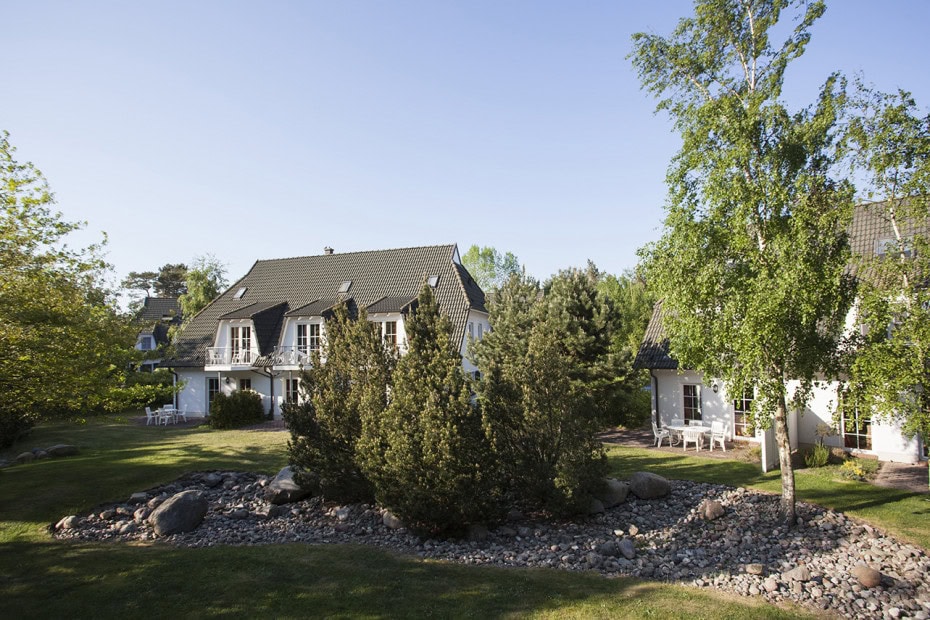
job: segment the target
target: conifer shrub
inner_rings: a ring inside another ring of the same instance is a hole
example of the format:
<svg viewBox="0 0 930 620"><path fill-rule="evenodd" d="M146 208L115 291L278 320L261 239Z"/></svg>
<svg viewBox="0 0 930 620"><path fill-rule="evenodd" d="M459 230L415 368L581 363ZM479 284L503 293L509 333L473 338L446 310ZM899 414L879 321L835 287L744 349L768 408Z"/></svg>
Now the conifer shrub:
<svg viewBox="0 0 930 620"><path fill-rule="evenodd" d="M425 285L419 294L416 309L406 322L408 352L397 361L390 402L382 415L373 415L373 410L367 410L357 453L363 470L372 482L378 502L391 510L412 530L427 535L459 535L468 525L497 519L502 509L495 490L495 478L490 448L483 431L479 411L473 406L467 380L461 365L461 357L451 342L451 324L447 315L440 313L430 287Z"/></svg>
<svg viewBox="0 0 930 620"><path fill-rule="evenodd" d="M215 394L210 409L209 425L215 429L230 429L260 423L264 420L264 410L261 395L251 390L237 390L228 396L222 393Z"/></svg>
<svg viewBox="0 0 930 620"><path fill-rule="evenodd" d="M13 411L4 411L0 413L0 449L8 447L12 445L21 437L29 433L33 427L35 423L33 419L29 417Z"/></svg>
<svg viewBox="0 0 930 620"><path fill-rule="evenodd" d="M298 477L301 484L311 485L327 499L344 502L362 502L374 499L372 485L358 465L357 444L361 435L362 417L377 418L384 412L395 358L394 352L383 347L377 324L369 322L363 312L355 321L351 317L347 307L342 303L326 321L322 353L314 356L311 366L302 372L299 386L300 398L298 403L287 403L281 409L291 436L288 445L289 461L301 472Z"/></svg>

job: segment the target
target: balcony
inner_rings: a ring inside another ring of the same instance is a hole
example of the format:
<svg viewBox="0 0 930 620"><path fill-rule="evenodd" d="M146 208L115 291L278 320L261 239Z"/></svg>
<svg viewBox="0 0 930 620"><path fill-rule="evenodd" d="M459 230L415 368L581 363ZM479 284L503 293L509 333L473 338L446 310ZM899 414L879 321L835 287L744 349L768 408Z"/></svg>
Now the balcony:
<svg viewBox="0 0 930 620"><path fill-rule="evenodd" d="M288 346L277 347L274 356L274 366L288 367L309 366L312 362L312 356L313 352L304 347Z"/></svg>
<svg viewBox="0 0 930 620"><path fill-rule="evenodd" d="M229 369L236 367L250 367L254 361L259 357L257 351L238 349L233 349L229 347L208 347L206 351L206 356L205 365L207 368L214 367Z"/></svg>

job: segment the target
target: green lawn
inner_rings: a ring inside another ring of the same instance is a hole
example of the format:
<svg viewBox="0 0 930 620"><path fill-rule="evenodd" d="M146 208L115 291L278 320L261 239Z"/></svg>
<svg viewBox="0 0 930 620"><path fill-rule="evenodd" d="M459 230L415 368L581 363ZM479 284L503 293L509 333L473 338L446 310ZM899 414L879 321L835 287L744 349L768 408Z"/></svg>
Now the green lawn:
<svg viewBox="0 0 930 620"><path fill-rule="evenodd" d="M72 442L82 449L78 457L41 461L0 471L0 599L8 617L190 617L315 616L376 618L393 617L482 617L779 618L804 616L796 609L784 610L752 600L666 584L550 570L500 569L427 561L366 547L291 545L178 549L159 544L143 545L66 543L53 540L45 528L64 515L87 510L100 503L126 499L131 493L172 480L186 471L235 469L273 473L285 463L286 433L143 427L112 418L88 421L85 425L59 424L40 427L27 440L0 455L5 458L32 447ZM797 477L800 495L857 514L928 546L928 503L923 498L849 482L839 486L822 477L801 472ZM754 465L616 447L611 449L611 464L616 476L647 468L674 478L691 478L778 491L778 475L760 475Z"/></svg>

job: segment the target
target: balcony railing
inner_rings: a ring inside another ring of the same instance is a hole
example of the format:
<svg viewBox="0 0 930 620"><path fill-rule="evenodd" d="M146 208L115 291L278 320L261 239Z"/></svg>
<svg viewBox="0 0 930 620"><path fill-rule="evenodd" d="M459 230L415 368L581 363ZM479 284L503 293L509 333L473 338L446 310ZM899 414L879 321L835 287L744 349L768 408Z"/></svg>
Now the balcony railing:
<svg viewBox="0 0 930 620"><path fill-rule="evenodd" d="M282 346L275 349L275 365L286 366L309 366L312 361L312 351L305 347L287 346Z"/></svg>
<svg viewBox="0 0 930 620"><path fill-rule="evenodd" d="M206 354L206 366L231 366L242 365L247 366L252 364L258 356L256 352L249 350L238 349L234 350L229 347L208 347Z"/></svg>

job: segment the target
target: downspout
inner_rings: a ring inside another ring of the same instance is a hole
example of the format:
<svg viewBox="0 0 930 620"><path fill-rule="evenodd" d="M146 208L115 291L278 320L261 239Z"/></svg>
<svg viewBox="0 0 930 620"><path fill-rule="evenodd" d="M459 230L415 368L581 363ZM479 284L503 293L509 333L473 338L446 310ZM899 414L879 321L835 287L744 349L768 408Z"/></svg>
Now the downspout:
<svg viewBox="0 0 930 620"><path fill-rule="evenodd" d="M657 426L661 426L661 417L659 409L658 379L654 372L654 369L650 369L650 376L652 383L652 391L653 409L655 413L655 422Z"/></svg>
<svg viewBox="0 0 930 620"><path fill-rule="evenodd" d="M173 405L176 410L179 409L178 404L178 396L176 388L178 381L179 375L172 369L174 368L169 368L169 372L173 375L172 385L173 391Z"/></svg>
<svg viewBox="0 0 930 620"><path fill-rule="evenodd" d="M262 376L266 376L269 378L270 390L269 394L270 404L269 414L272 420L274 417L274 410L275 406L274 393L274 380L278 375L275 374L272 368L266 368L261 371L255 370L254 367L251 371Z"/></svg>

